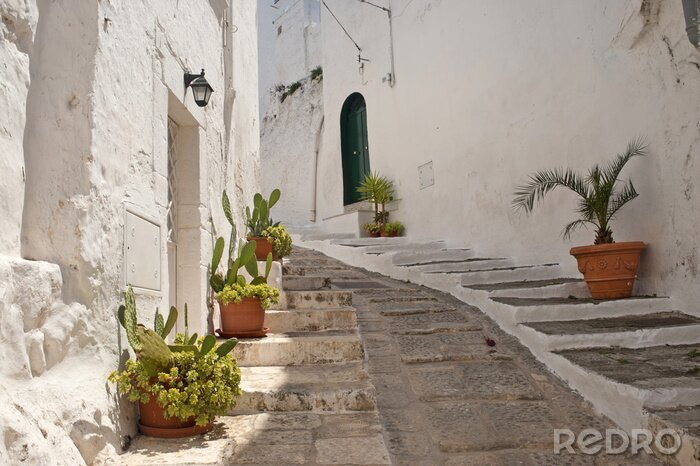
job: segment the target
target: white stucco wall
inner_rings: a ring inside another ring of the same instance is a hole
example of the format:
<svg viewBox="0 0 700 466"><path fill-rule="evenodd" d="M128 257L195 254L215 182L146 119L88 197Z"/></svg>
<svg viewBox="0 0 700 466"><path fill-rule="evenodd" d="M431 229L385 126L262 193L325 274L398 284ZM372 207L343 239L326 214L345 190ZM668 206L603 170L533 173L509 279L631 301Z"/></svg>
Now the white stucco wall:
<svg viewBox="0 0 700 466"><path fill-rule="evenodd" d="M613 225L616 241L643 240L650 244L643 258L638 292L673 296L680 308L697 313L698 286L699 206L695 184L700 174L700 66L700 54L688 43L681 1L561 1L553 7L551 2L400 0L376 2L393 8L396 81L394 89L381 81L390 68L387 14L368 5L340 0L326 0L370 60L360 75L354 46L324 9L322 15L325 131L319 169L318 206L320 219L343 212L339 128L339 115L344 99L354 91L366 98L371 168L394 178L401 203L393 217L405 222L408 236L445 239L470 245L484 255L509 255L543 261L560 260L575 272L573 259L568 256L570 246L592 243L593 232L582 231L566 242L559 236L564 225L575 218L573 197L569 193L554 194L531 216L517 215L511 207L513 189L537 169L563 165L582 170L609 159L636 136L646 136L650 157L632 161L622 175L632 178L641 195L621 213ZM418 188L418 166L433 160L436 185L422 190Z"/></svg>
<svg viewBox="0 0 700 466"><path fill-rule="evenodd" d="M0 463L74 464L109 461L135 432L136 416L130 404L121 402L106 378L129 353L115 317L125 284L124 249L125 209L132 210L161 225L159 290L136 290L140 319L152 323L154 308L189 302L191 330L212 330L218 316L210 316L206 307L207 271L214 235L228 236L228 226L221 212L221 190L228 189L240 228L243 203L259 190L256 2L216 0L173 4L167 0L141 2L1 1L0 56L4 62L0 103L0 129L0 148L3 152L0 215L0 288L0 348L13 362L0 368L0 432L5 440L0 447ZM167 238L168 170L168 117L178 123L176 171L178 234L177 296L171 301ZM202 68L215 91L207 108L198 108L182 82L185 68L198 72Z"/></svg>
<svg viewBox="0 0 700 466"><path fill-rule="evenodd" d="M276 3L272 0L258 0L259 50L259 78L261 120L269 111L269 105L275 98L273 90L277 84L287 85L308 76L309 72L321 64L321 53L320 42L321 38L320 17L321 6L319 0L280 0Z"/></svg>

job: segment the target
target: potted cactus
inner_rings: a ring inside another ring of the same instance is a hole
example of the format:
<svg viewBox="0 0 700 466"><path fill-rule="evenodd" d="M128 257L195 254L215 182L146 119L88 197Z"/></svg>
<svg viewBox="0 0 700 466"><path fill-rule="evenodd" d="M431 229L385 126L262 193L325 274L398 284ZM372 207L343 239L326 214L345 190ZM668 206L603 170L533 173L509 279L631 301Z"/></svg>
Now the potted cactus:
<svg viewBox="0 0 700 466"><path fill-rule="evenodd" d="M273 244L271 238L265 235L265 231L270 227L275 227L279 225L279 222L275 223L269 215L272 208L278 201L282 195L280 189L274 189L267 200L259 193L255 194L253 202L253 211L247 206L245 210L248 232L247 239L256 242L256 249L255 253L258 260L265 260L268 254L273 251Z"/></svg>
<svg viewBox="0 0 700 466"><path fill-rule="evenodd" d="M227 267L225 272L218 272L225 247L225 241L223 237L217 238L213 252L211 266L210 285L219 304L221 320L221 328L216 331L221 336L226 338L235 337L244 338L261 337L265 335L267 330L264 326L265 309L278 302L279 298L279 292L276 288L269 286L267 282L272 266L272 251L267 254L264 273L260 275L256 254L256 241L250 241L246 243L241 242L235 255L233 246L237 238L235 226L231 220L232 229L229 246ZM242 269L246 270L250 278L249 283L244 275L239 273ZM225 209L227 219L230 215L230 210Z"/></svg>
<svg viewBox="0 0 700 466"><path fill-rule="evenodd" d="M125 294L125 304L119 308L118 317L136 357L127 361L123 370L113 372L108 379L117 384L118 390L132 402L138 402L140 415L139 428L143 434L161 438L180 438L204 433L210 430L215 417L226 413L235 406L239 395L240 371L230 353L237 343L237 339L231 339L217 346L215 337L211 334L205 337L189 336L187 330L187 311L185 306L185 333L176 335L173 345L168 345L165 340L173 328L177 318L177 308L171 307L167 322L156 309L154 329L149 329L137 322L135 301L133 291L130 286Z"/></svg>
<svg viewBox="0 0 700 466"><path fill-rule="evenodd" d="M610 223L624 205L635 199L638 195L631 181L620 182L619 176L623 168L634 156L646 156L646 146L641 138L629 143L625 152L617 155L615 159L606 166L594 165L585 177L568 169L543 170L531 176L529 183L518 188L515 193L514 207L528 212L532 211L536 200L542 200L546 194L558 187L563 187L572 191L580 197L577 211L580 218L568 224L564 230L564 237L568 238L576 228L591 224L596 230L594 245L575 247L569 251L577 260L578 269L583 274L593 299L614 299L631 297L642 250L646 245L640 241L616 243L613 239ZM618 183L622 184L621 189L617 189Z"/></svg>

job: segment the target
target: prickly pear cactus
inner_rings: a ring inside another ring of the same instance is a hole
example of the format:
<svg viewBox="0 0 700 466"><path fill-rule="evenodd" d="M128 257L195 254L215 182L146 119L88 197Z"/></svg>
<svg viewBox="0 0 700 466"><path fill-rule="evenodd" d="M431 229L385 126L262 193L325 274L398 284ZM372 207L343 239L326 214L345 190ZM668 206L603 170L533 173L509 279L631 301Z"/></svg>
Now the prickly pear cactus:
<svg viewBox="0 0 700 466"><path fill-rule="evenodd" d="M134 351L137 352L141 351L142 347L136 332L137 326L137 320L135 299L133 290L130 286L124 296L125 298L125 305L119 309L119 319L126 332L128 342Z"/></svg>
<svg viewBox="0 0 700 466"><path fill-rule="evenodd" d="M172 363L172 352L165 342L155 331L148 329L142 325L138 325L136 329L136 333L142 348L138 355L144 367L149 374L154 376L163 371L168 370Z"/></svg>

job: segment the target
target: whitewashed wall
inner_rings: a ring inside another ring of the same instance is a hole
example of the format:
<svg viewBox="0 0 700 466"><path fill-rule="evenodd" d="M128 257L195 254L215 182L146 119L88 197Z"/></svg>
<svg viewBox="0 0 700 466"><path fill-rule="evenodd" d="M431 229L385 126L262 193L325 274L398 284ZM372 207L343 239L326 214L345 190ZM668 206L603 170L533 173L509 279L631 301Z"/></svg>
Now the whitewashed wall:
<svg viewBox="0 0 700 466"><path fill-rule="evenodd" d="M125 209L129 208L161 224L160 291L136 291L140 318L151 323L155 307L168 308L170 295L166 236L167 188L167 124L170 117L180 125L178 145L179 246L185 246L178 260L180 282L192 283L184 292L178 288L177 304L189 301L191 330L210 330L217 317L209 316L205 303L207 270L214 235L229 235L220 204L221 191L228 188L241 226L240 212L244 202L259 190L256 3L247 1L171 2L167 0L130 2L1 1L0 55L9 66L1 68L3 85L0 99L13 107L0 109L0 127L9 130L0 136L0 148L10 155L2 174L0 216L8 227L0 232L0 304L0 347L11 363L0 368L0 430L6 440L0 447L0 463L13 464L23 457L30 463L101 463L117 453L135 431L136 416L129 404L121 404L106 377L129 354L115 317L125 282L123 253ZM185 67L198 72L202 67L215 91L207 108L198 108L182 84ZM25 188L16 178L25 173ZM234 27L224 28L225 18Z"/></svg>
<svg viewBox="0 0 700 466"><path fill-rule="evenodd" d="M320 219L343 212L339 128L339 115L344 99L353 92L361 92L366 99L371 167L395 179L401 203L393 217L404 221L411 237L440 238L471 245L482 254L506 255L543 261L560 260L575 270L568 248L592 242L593 233L582 231L566 242L559 236L564 225L573 218L574 198L566 192L553 196L531 216L516 215L511 207L512 191L534 170L562 165L584 170L596 162L606 162L635 136L646 136L651 156L631 162L623 175L631 177L642 196L621 213L613 226L616 241L641 240L650 243L643 259L639 292L673 296L681 308L698 314L695 304L700 297L699 214L697 183L700 173L700 56L687 40L681 1L601 0L527 1L377 0L394 11L396 87L381 82L390 68L387 14L358 2L326 0L371 61L358 74L357 51L326 10L322 10L325 132L319 170L318 205ZM418 188L418 166L433 160L436 185L422 190Z"/></svg>

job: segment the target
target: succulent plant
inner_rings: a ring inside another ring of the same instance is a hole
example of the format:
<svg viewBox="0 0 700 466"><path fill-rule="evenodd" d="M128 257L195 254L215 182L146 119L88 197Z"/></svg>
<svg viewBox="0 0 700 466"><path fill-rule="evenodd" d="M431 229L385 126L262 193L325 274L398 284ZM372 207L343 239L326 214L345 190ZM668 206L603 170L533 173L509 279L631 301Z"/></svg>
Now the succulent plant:
<svg viewBox="0 0 700 466"><path fill-rule="evenodd" d="M173 352L193 352L197 358L204 356L216 346L216 338L212 335L208 335L202 339L201 344L197 345L198 337L196 333L191 336L183 335L183 344L168 345L165 340L176 323L178 312L175 306L171 307L167 321L162 316L157 309L154 320L154 329L152 330L137 322L135 299L131 285L125 294L125 304L120 307L118 313L119 322L125 329L129 343L136 354L137 359L142 363L144 369L149 375L154 376L169 369L173 362ZM222 357L229 353L237 345L237 340L233 338L221 344L216 350L217 356ZM187 305L185 305L185 327L187 330Z"/></svg>

